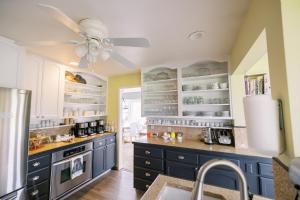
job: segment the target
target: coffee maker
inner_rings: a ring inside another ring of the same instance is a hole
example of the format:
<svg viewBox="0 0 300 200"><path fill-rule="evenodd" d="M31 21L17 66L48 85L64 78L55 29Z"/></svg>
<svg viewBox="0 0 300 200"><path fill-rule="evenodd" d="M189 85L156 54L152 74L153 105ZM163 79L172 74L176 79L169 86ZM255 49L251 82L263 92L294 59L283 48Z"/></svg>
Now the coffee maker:
<svg viewBox="0 0 300 200"><path fill-rule="evenodd" d="M86 124L87 123L76 123L75 126L74 133L76 137L81 137L79 138L87 137Z"/></svg>
<svg viewBox="0 0 300 200"><path fill-rule="evenodd" d="M88 122L88 133L87 133L89 136L97 134L97 122L95 121L91 121L93 122Z"/></svg>
<svg viewBox="0 0 300 200"><path fill-rule="evenodd" d="M105 132L105 128L104 121L105 120L101 119L96 121L97 123L97 133L102 134Z"/></svg>

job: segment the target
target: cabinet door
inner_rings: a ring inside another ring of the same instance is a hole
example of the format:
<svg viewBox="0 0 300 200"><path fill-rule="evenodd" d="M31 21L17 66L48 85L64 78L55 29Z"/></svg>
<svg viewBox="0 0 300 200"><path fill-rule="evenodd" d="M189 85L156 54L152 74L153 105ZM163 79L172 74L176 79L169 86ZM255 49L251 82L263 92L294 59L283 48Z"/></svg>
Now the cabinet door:
<svg viewBox="0 0 300 200"><path fill-rule="evenodd" d="M96 149L94 149L93 154L93 177L95 177L99 175L105 171L105 160L106 148L107 147L103 146Z"/></svg>
<svg viewBox="0 0 300 200"><path fill-rule="evenodd" d="M110 169L115 166L115 143L113 143L106 146L106 169Z"/></svg>
<svg viewBox="0 0 300 200"><path fill-rule="evenodd" d="M274 180L272 179L261 177L259 178L260 186L260 191L261 195L266 197L273 198L274 198L274 192L275 194L274 187Z"/></svg>
<svg viewBox="0 0 300 200"><path fill-rule="evenodd" d="M166 174L170 176L181 178L194 181L196 180L196 176L197 176L198 169L196 166L184 164L178 163L176 162L166 161Z"/></svg>
<svg viewBox="0 0 300 200"><path fill-rule="evenodd" d="M62 98L62 93L64 88L61 83L62 75L60 65L56 63L50 61L46 61L44 62L42 79L41 102L41 117L44 118L55 118L60 117L63 109L61 102L63 97Z"/></svg>
<svg viewBox="0 0 300 200"><path fill-rule="evenodd" d="M30 90L32 91L31 98L31 120L37 119L39 118L40 110L40 104L41 86L41 82L42 70L43 62L42 58L34 55L27 54L26 56L25 63L22 70L22 79L21 88L25 89Z"/></svg>
<svg viewBox="0 0 300 200"><path fill-rule="evenodd" d="M4 87L15 88L17 87L19 65L20 61L20 48L14 44L10 44L8 41L4 41L5 39L0 37L0 71L1 69L0 78L0 87Z"/></svg>
<svg viewBox="0 0 300 200"><path fill-rule="evenodd" d="M210 169L205 178L205 183L208 184L220 187L237 190L238 188L238 180L237 175L233 172L225 170L219 169Z"/></svg>

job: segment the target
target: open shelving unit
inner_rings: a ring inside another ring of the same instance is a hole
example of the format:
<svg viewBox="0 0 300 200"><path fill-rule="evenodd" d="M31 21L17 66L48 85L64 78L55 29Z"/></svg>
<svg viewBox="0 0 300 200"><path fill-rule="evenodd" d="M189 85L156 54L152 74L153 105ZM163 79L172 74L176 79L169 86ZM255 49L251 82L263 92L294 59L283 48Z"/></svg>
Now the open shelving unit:
<svg viewBox="0 0 300 200"><path fill-rule="evenodd" d="M73 72L73 74L79 75L87 82L85 83L76 82L68 80L65 80L64 105L64 117L67 118L81 119L88 118L97 118L101 117L106 116L107 86L107 80L91 74L82 72Z"/></svg>

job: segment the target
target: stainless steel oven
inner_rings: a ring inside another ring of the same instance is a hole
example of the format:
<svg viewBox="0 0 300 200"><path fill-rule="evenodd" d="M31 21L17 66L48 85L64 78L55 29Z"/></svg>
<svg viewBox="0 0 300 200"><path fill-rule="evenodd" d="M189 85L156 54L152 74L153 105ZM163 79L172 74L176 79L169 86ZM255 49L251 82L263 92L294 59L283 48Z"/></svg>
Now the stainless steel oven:
<svg viewBox="0 0 300 200"><path fill-rule="evenodd" d="M92 143L88 143L83 145L77 146L60 151L52 154L51 182L51 199L56 199L60 197L65 193L75 188L92 179ZM75 178L72 173L72 163L74 159L78 161L77 157L81 161L79 165L81 170L79 174L78 173Z"/></svg>

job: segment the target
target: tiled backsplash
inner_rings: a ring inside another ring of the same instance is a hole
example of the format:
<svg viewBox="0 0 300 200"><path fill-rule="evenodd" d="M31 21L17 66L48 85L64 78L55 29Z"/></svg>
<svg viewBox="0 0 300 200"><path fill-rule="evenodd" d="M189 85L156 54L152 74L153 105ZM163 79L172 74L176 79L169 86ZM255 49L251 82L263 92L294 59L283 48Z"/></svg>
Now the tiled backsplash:
<svg viewBox="0 0 300 200"><path fill-rule="evenodd" d="M34 137L38 134L43 134L47 136L51 136L60 135L68 134L69 133L71 128L73 127L71 126L67 126L65 127L49 128L45 129L41 129L30 131L30 137Z"/></svg>

